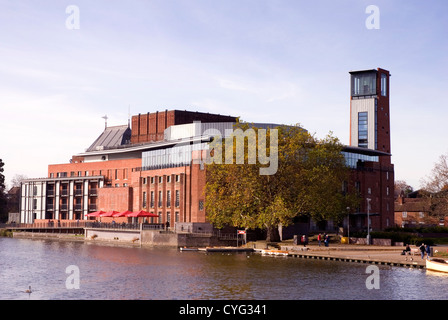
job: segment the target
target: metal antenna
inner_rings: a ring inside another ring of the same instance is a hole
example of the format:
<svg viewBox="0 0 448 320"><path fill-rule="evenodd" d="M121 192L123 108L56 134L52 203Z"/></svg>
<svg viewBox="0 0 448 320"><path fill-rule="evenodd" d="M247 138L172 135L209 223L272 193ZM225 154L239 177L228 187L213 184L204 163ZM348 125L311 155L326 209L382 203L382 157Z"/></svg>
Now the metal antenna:
<svg viewBox="0 0 448 320"><path fill-rule="evenodd" d="M108 118L107 115L106 115L101 118L105 119L105 130L107 127L107 122Z"/></svg>

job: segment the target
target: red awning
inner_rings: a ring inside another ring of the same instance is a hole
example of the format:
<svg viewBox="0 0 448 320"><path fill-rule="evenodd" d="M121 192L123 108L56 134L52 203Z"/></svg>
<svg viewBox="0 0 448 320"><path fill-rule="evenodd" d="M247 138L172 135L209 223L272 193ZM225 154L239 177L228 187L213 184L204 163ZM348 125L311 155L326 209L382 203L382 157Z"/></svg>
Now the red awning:
<svg viewBox="0 0 448 320"><path fill-rule="evenodd" d="M129 211L122 211L124 212L119 212L114 214L113 217L124 217L133 212Z"/></svg>
<svg viewBox="0 0 448 320"><path fill-rule="evenodd" d="M113 215L118 213L118 211L110 211L103 213L98 216L102 217L112 217Z"/></svg>
<svg viewBox="0 0 448 320"><path fill-rule="evenodd" d="M100 215L106 213L103 211L95 211L97 212L93 212L86 215L86 216L91 217L98 217Z"/></svg>
<svg viewBox="0 0 448 320"><path fill-rule="evenodd" d="M127 217L158 217L158 215L141 210L142 211L134 212L133 212L127 215Z"/></svg>

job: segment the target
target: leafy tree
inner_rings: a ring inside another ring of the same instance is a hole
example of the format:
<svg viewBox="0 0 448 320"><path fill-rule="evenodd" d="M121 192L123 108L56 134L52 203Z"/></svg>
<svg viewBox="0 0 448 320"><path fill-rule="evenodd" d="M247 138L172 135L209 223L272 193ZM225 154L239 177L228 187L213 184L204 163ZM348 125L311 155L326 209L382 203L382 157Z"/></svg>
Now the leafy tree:
<svg viewBox="0 0 448 320"><path fill-rule="evenodd" d="M217 160L207 166L206 198L205 202L208 220L218 228L228 225L247 229L258 228L267 229L267 241L279 241L278 225L288 226L297 215L307 215L317 221L331 218L337 220L346 213L346 206L357 207L358 200L356 196L342 193L342 182L348 180L349 169L345 166L345 160L341 152L342 147L337 138L329 135L321 141L298 126L279 126L277 132L268 130L265 139L260 129L252 127L256 140L247 135L245 139L243 160L238 158L237 142L226 139L222 142L226 155L229 156L228 147L232 150L236 160L234 164L224 163L225 154L219 148L219 137L214 139L210 146L210 155ZM272 159L276 154L278 162L275 174L261 175L259 171L267 165L260 162L260 155L265 149ZM251 130L248 124L238 123L234 129ZM254 163L253 158L254 142L257 147L258 160ZM270 142L277 137L277 145Z"/></svg>

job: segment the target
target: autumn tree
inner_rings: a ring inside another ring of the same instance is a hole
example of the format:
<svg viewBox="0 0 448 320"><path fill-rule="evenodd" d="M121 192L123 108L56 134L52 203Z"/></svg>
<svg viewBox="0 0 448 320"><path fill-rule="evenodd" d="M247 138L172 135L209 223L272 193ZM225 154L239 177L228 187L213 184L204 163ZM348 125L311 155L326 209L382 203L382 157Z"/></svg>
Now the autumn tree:
<svg viewBox="0 0 448 320"><path fill-rule="evenodd" d="M5 222L7 219L7 203L5 191L5 176L3 175L4 169L4 163L1 158L0 161L0 222Z"/></svg>
<svg viewBox="0 0 448 320"><path fill-rule="evenodd" d="M429 176L421 181L423 186L423 190L426 191L425 196L430 199L430 210L429 214L442 220L448 213L448 155L445 154L440 156L438 161L435 164Z"/></svg>
<svg viewBox="0 0 448 320"><path fill-rule="evenodd" d="M342 152L342 147L337 138L329 135L321 141L298 126L281 126L274 130L265 130L238 123L234 129L239 135L224 139L216 137L210 145L210 153L207 167L206 198L207 219L219 228L227 225L249 229L258 228L267 229L267 241L279 241L278 225L288 226L297 215L306 215L317 221L328 219L339 219L347 206L356 207L358 201L356 196L342 193L342 182L348 180L348 172ZM242 132L244 138L243 153L237 139ZM268 167L277 169L269 174L261 174Z"/></svg>

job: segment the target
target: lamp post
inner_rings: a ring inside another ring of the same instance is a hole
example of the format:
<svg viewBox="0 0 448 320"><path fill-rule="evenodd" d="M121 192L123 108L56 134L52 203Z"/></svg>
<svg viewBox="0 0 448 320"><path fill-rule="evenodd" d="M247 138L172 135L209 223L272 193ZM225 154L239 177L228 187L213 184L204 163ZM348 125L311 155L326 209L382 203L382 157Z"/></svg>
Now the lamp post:
<svg viewBox="0 0 448 320"><path fill-rule="evenodd" d="M347 231L348 245L350 242L350 237L349 233L350 223L350 216L349 218L350 212L350 207L345 208L347 209Z"/></svg>
<svg viewBox="0 0 448 320"><path fill-rule="evenodd" d="M370 215L369 217L370 211L370 203L371 199L370 198L366 198L367 204L367 244L370 245Z"/></svg>

